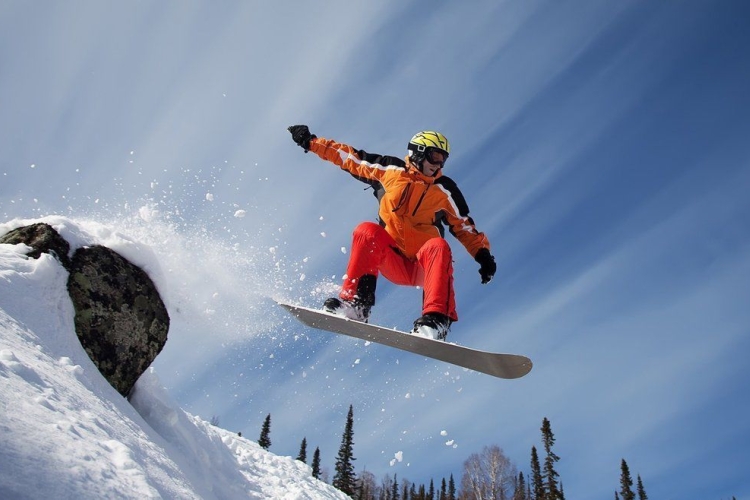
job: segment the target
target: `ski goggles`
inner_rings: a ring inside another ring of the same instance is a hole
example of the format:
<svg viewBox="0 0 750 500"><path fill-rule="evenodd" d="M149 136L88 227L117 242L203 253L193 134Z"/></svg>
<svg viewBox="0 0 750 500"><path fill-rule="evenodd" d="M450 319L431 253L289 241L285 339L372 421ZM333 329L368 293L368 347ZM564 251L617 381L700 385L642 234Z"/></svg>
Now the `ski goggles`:
<svg viewBox="0 0 750 500"><path fill-rule="evenodd" d="M432 148L428 148L425 152L425 158L430 164L438 166L442 168L447 160L448 156L445 152Z"/></svg>

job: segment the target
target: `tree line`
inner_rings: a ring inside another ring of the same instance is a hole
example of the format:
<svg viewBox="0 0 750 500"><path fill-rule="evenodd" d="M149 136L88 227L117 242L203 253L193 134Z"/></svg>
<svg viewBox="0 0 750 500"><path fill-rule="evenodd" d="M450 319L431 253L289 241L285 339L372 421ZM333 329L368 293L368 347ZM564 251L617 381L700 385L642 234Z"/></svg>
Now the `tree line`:
<svg viewBox="0 0 750 500"><path fill-rule="evenodd" d="M464 461L460 485L457 489L453 474L446 478L441 478L437 483L432 479L426 484L418 484L386 474L379 482L369 471L355 472L353 413L354 406L350 405L338 453L336 458L332 485L355 500L565 500L563 483L556 468L560 458L553 450L555 440L550 421L545 417L540 428L543 453L541 459L536 446L532 446L530 457L530 472L526 475L507 457L498 445L485 446L481 452L472 454ZM627 461L622 459L620 465L620 487L614 491L615 500L649 500L640 474L634 484ZM270 448L271 414L264 419L258 444L266 450ZM311 463L312 475L317 479L325 480L320 466L320 450L316 447ZM307 464L307 439L303 438L297 460Z"/></svg>

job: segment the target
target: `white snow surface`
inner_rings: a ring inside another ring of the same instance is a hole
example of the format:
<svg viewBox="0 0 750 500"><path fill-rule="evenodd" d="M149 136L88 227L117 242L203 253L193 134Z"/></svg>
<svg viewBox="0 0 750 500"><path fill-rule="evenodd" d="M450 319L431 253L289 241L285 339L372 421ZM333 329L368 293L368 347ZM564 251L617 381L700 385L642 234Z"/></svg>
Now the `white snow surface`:
<svg viewBox="0 0 750 500"><path fill-rule="evenodd" d="M28 246L0 244L0 464L0 499L229 499L262 498L297 499L349 498L331 486L313 478L310 467L290 457L277 456L261 448L258 444L212 425L179 409L150 368L139 380L128 402L102 377L81 346L73 329L73 307L66 290L67 271L51 256L44 254L37 260L26 257ZM147 271L159 286L159 265L149 248L95 223L73 221L60 216L35 220L16 220L0 225L0 236L17 227L42 220L56 228L74 249L84 245L101 244L111 247Z"/></svg>

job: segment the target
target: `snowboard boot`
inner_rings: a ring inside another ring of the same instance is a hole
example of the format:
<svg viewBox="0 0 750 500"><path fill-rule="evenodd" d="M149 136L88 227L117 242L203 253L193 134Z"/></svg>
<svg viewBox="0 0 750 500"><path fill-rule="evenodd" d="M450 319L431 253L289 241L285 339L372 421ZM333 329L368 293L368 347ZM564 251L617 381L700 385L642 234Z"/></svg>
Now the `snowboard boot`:
<svg viewBox="0 0 750 500"><path fill-rule="evenodd" d="M448 316L438 313L428 313L414 321L414 327L411 333L420 336L436 340L445 340L449 331L452 322Z"/></svg>
<svg viewBox="0 0 750 500"><path fill-rule="evenodd" d="M369 318L371 306L366 304L361 301L356 299L349 301L334 297L326 299L323 305L323 310L338 316L367 323Z"/></svg>

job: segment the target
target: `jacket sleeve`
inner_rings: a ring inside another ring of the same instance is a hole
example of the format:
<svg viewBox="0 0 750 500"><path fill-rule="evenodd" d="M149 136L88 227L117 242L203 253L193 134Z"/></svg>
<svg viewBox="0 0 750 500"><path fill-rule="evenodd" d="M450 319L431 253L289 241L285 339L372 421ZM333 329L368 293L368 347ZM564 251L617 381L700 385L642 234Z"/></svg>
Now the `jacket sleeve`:
<svg viewBox="0 0 750 500"><path fill-rule="evenodd" d="M469 208L461 192L455 182L446 176L443 176L436 181L436 185L446 194L446 203L442 215L449 228L450 233L458 239L472 257L475 257L478 251L483 248L490 250L490 242L484 233L478 231L475 226L473 219L469 216Z"/></svg>
<svg viewBox="0 0 750 500"><path fill-rule="evenodd" d="M403 160L393 157L368 153L362 150L357 150L351 146L331 140L322 138L313 138L310 143L310 150L321 158L337 165L361 181L371 184L381 180L388 170L396 168L406 168Z"/></svg>

